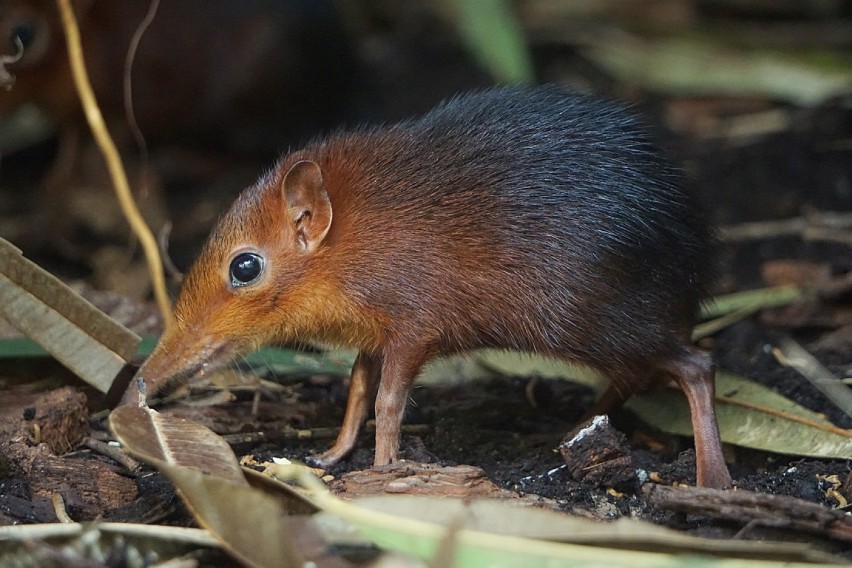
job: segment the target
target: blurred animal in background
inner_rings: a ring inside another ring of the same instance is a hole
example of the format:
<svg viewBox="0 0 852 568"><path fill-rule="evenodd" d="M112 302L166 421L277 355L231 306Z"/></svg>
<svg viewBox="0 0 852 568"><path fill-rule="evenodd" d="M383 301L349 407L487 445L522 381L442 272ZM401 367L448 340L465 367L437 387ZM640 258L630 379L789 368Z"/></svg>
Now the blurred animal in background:
<svg viewBox="0 0 852 568"><path fill-rule="evenodd" d="M245 175L312 135L358 117L359 67L331 0L170 0L162 2L149 28L141 38L130 75L135 118L151 153L150 169L141 184L139 148L131 134L125 112L125 62L132 37L149 8L148 2L117 2L106 0L74 1L90 79L107 124L128 164L132 185L149 187L147 208L161 221L168 215L158 203L157 187L165 188L160 201L187 201L237 161L245 161ZM69 68L64 34L55 0L0 0L0 53L14 82L8 91L0 90L0 232L30 251L49 245L55 253L57 243L78 245L87 238L105 238L104 231L127 242L127 229L119 213L108 205L110 185L100 156L94 151ZM83 187L100 195L75 204L72 192ZM38 222L21 222L21 213L38 210ZM32 116L40 117L41 130L33 136ZM107 208L92 211L93 201ZM31 188L33 179L40 179L35 192ZM31 140L42 142L34 152ZM77 212L92 219L75 219ZM202 235L207 226L196 229Z"/></svg>

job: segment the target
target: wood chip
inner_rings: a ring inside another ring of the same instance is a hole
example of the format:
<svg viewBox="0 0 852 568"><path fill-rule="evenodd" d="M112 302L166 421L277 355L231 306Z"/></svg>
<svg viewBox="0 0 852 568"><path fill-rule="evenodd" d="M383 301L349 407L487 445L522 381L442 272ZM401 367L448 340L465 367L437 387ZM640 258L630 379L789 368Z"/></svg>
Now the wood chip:
<svg viewBox="0 0 852 568"><path fill-rule="evenodd" d="M568 433L560 445L559 450L568 468L575 480L582 481L606 488L624 488L637 482L637 477L625 436L612 426L607 416L599 415L579 425Z"/></svg>
<svg viewBox="0 0 852 568"><path fill-rule="evenodd" d="M92 459L69 459L52 456L45 456L34 460L29 478L30 488L33 498L42 497L52 498L57 492L62 496L67 514L75 521L94 520L115 509L129 505L138 497L138 490L134 481L118 473L109 465Z"/></svg>
<svg viewBox="0 0 852 568"><path fill-rule="evenodd" d="M0 398L0 445L13 442L24 443L36 442L47 445L53 453L59 455L67 452L78 445L89 431L86 395L71 387L65 387L46 392L28 393L20 393L13 390L6 390Z"/></svg>
<svg viewBox="0 0 852 568"><path fill-rule="evenodd" d="M338 480L331 483L331 489L342 497L351 498L368 495L393 493L399 494L430 495L464 497L517 498L517 494L500 488L487 479L482 469L470 465L444 466L404 461L366 470L347 473Z"/></svg>

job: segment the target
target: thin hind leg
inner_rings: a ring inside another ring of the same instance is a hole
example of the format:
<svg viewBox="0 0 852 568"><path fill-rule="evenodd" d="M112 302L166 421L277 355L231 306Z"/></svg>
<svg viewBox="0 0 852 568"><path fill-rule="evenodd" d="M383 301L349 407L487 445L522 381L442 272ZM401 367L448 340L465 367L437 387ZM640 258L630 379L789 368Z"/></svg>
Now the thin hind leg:
<svg viewBox="0 0 852 568"><path fill-rule="evenodd" d="M661 369L672 376L685 394L690 407L695 443L697 474L697 484L702 487L719 488L730 488L732 481L724 460L714 406L715 390L714 366L711 356L707 353L687 345L681 354L661 365Z"/></svg>

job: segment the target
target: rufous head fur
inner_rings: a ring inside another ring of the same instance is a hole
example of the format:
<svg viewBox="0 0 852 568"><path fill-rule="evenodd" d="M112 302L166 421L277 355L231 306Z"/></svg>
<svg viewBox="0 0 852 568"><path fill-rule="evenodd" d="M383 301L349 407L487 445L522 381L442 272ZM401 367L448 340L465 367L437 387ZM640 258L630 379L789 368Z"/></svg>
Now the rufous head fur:
<svg viewBox="0 0 852 568"><path fill-rule="evenodd" d="M175 379L198 376L242 353L246 353L274 340L296 339L297 325L305 319L291 316L291 312L298 312L316 296L318 281L304 278L315 256L319 254L332 222L332 209L319 164L309 160L300 160L285 170L278 168L243 193L219 222L199 257L187 275L179 298L174 308L176 328L164 336L138 373L143 379L149 392L156 392Z"/></svg>

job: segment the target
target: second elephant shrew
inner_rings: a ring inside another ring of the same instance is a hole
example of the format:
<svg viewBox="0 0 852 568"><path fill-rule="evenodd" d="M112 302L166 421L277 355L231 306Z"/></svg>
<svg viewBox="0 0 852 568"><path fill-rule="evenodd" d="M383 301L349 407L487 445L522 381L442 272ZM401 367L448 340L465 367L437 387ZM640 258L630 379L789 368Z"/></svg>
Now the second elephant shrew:
<svg viewBox="0 0 852 568"><path fill-rule="evenodd" d="M319 139L282 158L273 169L241 194L219 222L186 278L174 311L177 325L161 339L122 401L137 404L142 390L153 394L181 379L193 378L272 341L317 341L360 349L352 371L345 418L335 445L313 460L327 466L342 460L354 447L359 429L374 399L376 424L375 466L397 459L401 425L409 391L423 366L434 357L485 347L534 352L584 364L614 379L598 408L604 409L637 392L674 379L689 399L695 436L698 485L725 488L732 483L723 456L714 410L714 367L710 355L690 345L689 337L710 272L710 231L692 196L679 188L679 175L660 155L640 123L615 103L543 86L495 88L452 98L422 116L387 126L357 128Z"/></svg>

